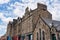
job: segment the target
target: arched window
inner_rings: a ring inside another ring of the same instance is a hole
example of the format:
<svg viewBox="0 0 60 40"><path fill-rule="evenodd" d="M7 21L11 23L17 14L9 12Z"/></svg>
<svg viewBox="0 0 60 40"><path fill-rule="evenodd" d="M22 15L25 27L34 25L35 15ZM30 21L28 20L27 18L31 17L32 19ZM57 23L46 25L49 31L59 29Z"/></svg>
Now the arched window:
<svg viewBox="0 0 60 40"><path fill-rule="evenodd" d="M45 40L45 32L43 31L42 30L43 40Z"/></svg>

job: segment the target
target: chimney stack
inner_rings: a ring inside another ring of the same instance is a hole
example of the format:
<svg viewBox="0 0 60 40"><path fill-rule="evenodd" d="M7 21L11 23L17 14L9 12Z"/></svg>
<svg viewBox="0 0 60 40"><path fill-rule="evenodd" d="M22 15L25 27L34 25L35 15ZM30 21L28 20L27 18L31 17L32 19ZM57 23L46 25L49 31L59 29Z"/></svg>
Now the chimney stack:
<svg viewBox="0 0 60 40"><path fill-rule="evenodd" d="M39 3L37 3L37 8L39 9L43 9L47 10L47 6L43 4Z"/></svg>

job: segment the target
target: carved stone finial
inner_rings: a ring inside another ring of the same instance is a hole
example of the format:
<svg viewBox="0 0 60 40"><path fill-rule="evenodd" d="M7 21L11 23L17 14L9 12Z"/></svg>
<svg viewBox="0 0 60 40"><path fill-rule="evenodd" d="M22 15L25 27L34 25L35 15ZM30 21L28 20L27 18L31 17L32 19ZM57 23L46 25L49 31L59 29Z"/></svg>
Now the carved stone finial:
<svg viewBox="0 0 60 40"><path fill-rule="evenodd" d="M33 9L30 9L30 13L32 10Z"/></svg>
<svg viewBox="0 0 60 40"><path fill-rule="evenodd" d="M30 10L29 9L28 6L25 10L26 11Z"/></svg>
<svg viewBox="0 0 60 40"><path fill-rule="evenodd" d="M11 25L12 23L12 21L9 21L8 25Z"/></svg>
<svg viewBox="0 0 60 40"><path fill-rule="evenodd" d="M18 17L17 20L18 23L21 19L21 17Z"/></svg>
<svg viewBox="0 0 60 40"><path fill-rule="evenodd" d="M29 11L30 13L28 6L25 10L25 15L29 15Z"/></svg>
<svg viewBox="0 0 60 40"><path fill-rule="evenodd" d="M54 24L52 21L52 26L53 28Z"/></svg>

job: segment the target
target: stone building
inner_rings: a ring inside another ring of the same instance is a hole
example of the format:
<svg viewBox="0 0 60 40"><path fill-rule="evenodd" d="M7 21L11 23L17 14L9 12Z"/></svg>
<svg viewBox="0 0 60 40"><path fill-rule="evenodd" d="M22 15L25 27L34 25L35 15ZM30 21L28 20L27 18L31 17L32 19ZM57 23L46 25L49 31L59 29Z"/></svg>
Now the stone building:
<svg viewBox="0 0 60 40"><path fill-rule="evenodd" d="M47 10L47 6L43 4L37 3L37 8L33 10L30 10L30 12L28 6L25 10L25 14L22 18L18 17L17 19L13 19L13 22L9 22L7 26L7 30L6 35L7 33L6 38L8 40L10 39L7 38L12 38L10 40L12 39L13 40L60 40L60 21L58 21L52 20L52 14Z"/></svg>
<svg viewBox="0 0 60 40"><path fill-rule="evenodd" d="M7 40L6 37L6 35L2 36L1 36L0 40Z"/></svg>

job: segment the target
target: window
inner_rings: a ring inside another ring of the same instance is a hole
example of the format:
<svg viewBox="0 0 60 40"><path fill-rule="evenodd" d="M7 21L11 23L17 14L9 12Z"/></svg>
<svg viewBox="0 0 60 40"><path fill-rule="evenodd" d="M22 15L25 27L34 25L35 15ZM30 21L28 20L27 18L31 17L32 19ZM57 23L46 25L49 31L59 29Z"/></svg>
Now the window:
<svg viewBox="0 0 60 40"><path fill-rule="evenodd" d="M56 40L56 38L55 34L52 34L52 40Z"/></svg>
<svg viewBox="0 0 60 40"><path fill-rule="evenodd" d="M21 36L21 40L24 40L25 36Z"/></svg>
<svg viewBox="0 0 60 40"><path fill-rule="evenodd" d="M43 30L42 34L43 32L43 40L45 40L45 34Z"/></svg>
<svg viewBox="0 0 60 40"><path fill-rule="evenodd" d="M33 39L33 35L31 34L29 35L28 36L29 39L27 40L32 40Z"/></svg>
<svg viewBox="0 0 60 40"><path fill-rule="evenodd" d="M21 35L18 35L18 40L21 40Z"/></svg>
<svg viewBox="0 0 60 40"><path fill-rule="evenodd" d="M38 40L38 31L37 33L37 40Z"/></svg>
<svg viewBox="0 0 60 40"><path fill-rule="evenodd" d="M45 40L45 32L40 29L39 28L40 40Z"/></svg>
<svg viewBox="0 0 60 40"><path fill-rule="evenodd" d="M31 35L31 40L33 40L33 35Z"/></svg>
<svg viewBox="0 0 60 40"><path fill-rule="evenodd" d="M39 29L40 36L40 40L41 40L41 29Z"/></svg>
<svg viewBox="0 0 60 40"><path fill-rule="evenodd" d="M46 32L42 31L42 40L45 40L45 33Z"/></svg>
<svg viewBox="0 0 60 40"><path fill-rule="evenodd" d="M59 34L59 40L60 40L60 32Z"/></svg>

